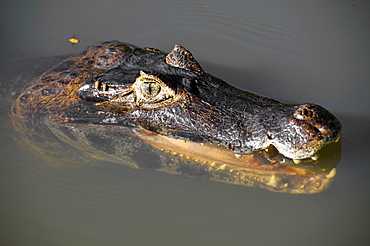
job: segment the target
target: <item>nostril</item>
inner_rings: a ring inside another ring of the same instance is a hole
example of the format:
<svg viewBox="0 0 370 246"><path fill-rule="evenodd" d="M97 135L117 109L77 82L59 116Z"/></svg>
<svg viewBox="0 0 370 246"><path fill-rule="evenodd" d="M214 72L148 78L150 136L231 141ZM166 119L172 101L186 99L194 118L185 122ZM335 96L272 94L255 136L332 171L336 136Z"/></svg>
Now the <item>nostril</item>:
<svg viewBox="0 0 370 246"><path fill-rule="evenodd" d="M301 112L302 115L307 116L308 116L308 110L305 108L303 108Z"/></svg>
<svg viewBox="0 0 370 246"><path fill-rule="evenodd" d="M317 114L315 106L310 104L305 104L298 106L295 113L294 112L294 117L299 120L310 120L318 116L317 115Z"/></svg>

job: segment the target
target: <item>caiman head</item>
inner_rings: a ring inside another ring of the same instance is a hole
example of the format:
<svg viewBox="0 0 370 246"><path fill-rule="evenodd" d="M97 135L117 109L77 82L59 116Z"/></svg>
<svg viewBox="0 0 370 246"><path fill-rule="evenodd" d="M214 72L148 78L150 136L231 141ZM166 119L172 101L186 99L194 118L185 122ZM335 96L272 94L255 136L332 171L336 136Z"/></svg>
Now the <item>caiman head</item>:
<svg viewBox="0 0 370 246"><path fill-rule="evenodd" d="M316 153L326 145L339 139L341 132L341 124L332 114L322 107L314 104L285 104L275 100L240 90L209 74L205 73L192 54L179 44L168 54L152 48L141 49L129 44L117 42L102 43L89 49L98 50L90 60L86 59L87 70L94 74L72 91L79 99L58 115L65 122L87 122L99 124L117 124L131 126L137 126L155 133L172 138L195 142L221 145L233 151L237 157L274 146L285 157L297 160L308 158L316 158ZM78 66L74 76L79 76ZM55 71L62 70L63 66L55 69Z"/></svg>

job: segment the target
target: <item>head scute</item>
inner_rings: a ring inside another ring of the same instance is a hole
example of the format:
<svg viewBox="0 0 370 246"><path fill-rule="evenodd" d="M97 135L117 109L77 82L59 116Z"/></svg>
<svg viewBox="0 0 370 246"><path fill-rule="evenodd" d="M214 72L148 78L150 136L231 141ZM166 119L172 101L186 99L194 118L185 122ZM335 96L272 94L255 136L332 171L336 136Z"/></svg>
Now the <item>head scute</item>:
<svg viewBox="0 0 370 246"><path fill-rule="evenodd" d="M200 75L204 73L203 69L201 67L190 52L180 45L175 45L174 49L166 56L166 63L171 66L181 68L195 73Z"/></svg>

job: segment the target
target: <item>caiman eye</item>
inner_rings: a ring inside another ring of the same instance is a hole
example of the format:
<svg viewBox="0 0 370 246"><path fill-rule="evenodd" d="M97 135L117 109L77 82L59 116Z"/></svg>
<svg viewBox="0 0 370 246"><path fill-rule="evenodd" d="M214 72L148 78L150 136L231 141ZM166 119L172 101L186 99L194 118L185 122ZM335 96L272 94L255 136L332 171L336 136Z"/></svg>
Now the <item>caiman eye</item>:
<svg viewBox="0 0 370 246"><path fill-rule="evenodd" d="M161 85L157 82L147 81L149 82L143 82L141 85L141 91L147 96L151 97L155 97L160 93L161 89Z"/></svg>
<svg viewBox="0 0 370 246"><path fill-rule="evenodd" d="M170 87L163 81L158 77L154 75L147 74L140 70L140 76L136 78L136 79L132 87L134 94L135 102L137 106L148 108L155 108L162 107L173 102L179 98L174 89Z"/></svg>

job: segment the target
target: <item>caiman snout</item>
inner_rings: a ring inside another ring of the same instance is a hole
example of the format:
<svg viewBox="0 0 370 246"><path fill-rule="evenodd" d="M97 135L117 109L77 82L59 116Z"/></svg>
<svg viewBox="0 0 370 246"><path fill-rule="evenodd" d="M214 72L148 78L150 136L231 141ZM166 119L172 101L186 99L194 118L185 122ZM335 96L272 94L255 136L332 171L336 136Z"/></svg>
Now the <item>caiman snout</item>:
<svg viewBox="0 0 370 246"><path fill-rule="evenodd" d="M338 119L328 111L319 105L311 104L302 104L294 107L295 111L292 117L289 117L285 123L285 127L282 127L280 132L273 138L268 140L270 144L274 145L280 153L289 158L294 159L315 158L316 152L326 145L338 140L341 134L341 125Z"/></svg>

